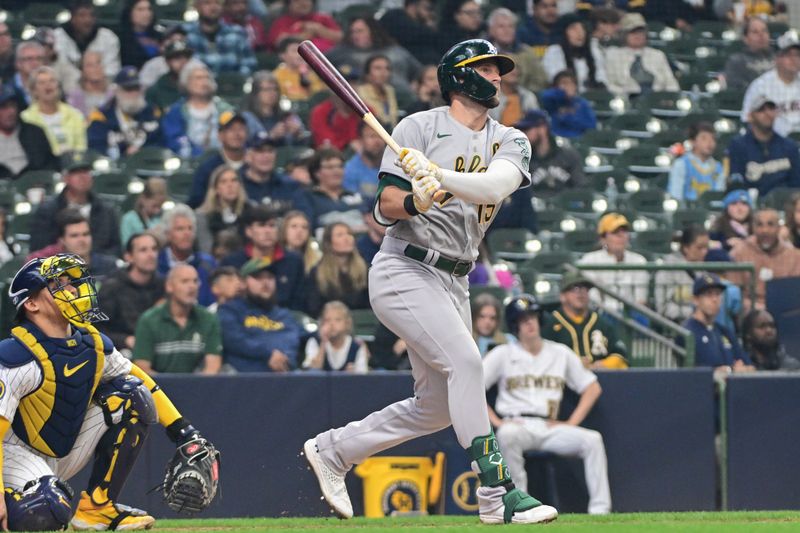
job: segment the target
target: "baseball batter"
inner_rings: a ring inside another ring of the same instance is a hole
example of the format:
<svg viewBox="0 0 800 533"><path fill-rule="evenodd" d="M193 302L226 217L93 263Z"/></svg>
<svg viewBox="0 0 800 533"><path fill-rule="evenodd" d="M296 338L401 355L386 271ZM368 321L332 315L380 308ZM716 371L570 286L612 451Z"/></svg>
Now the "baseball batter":
<svg viewBox="0 0 800 533"><path fill-rule="evenodd" d="M557 518L557 510L536 500L514 485L491 428L485 397L481 357L472 336L467 275L478 255L478 246L502 201L519 187L529 186L530 146L524 134L488 118L488 110L496 105L501 76L514 68L513 59L500 55L488 41L476 39L457 44L444 55L437 69L442 94L449 105L409 116L400 122L392 135L403 148L399 158L387 149L382 160L375 219L390 227L369 273L370 304L380 320L407 343L415 385L415 396L396 403L344 427L323 432L305 443L304 453L319 481L323 496L339 516L350 517L353 512L343 479L349 468L376 453L419 436L432 433L452 425L482 484L477 492L481 522L493 524L549 522ZM440 190L446 193L442 199L437 194Z"/></svg>
<svg viewBox="0 0 800 533"><path fill-rule="evenodd" d="M602 391L595 375L584 367L579 357L566 345L543 339L540 334L540 307L532 295L522 295L507 304L505 315L509 330L517 336L518 342L498 346L487 354L483 361L485 383L487 389L498 383L498 393L495 405L496 413L490 409L491 424L497 429L497 438L515 482L521 487L527 487L524 453L530 450L539 450L567 456L577 456L583 459L589 499L588 513L593 514L607 514L612 510L607 472L607 460L602 436L599 432L579 426L592 408ZM566 422L556 420L565 385L580 394L580 401Z"/></svg>

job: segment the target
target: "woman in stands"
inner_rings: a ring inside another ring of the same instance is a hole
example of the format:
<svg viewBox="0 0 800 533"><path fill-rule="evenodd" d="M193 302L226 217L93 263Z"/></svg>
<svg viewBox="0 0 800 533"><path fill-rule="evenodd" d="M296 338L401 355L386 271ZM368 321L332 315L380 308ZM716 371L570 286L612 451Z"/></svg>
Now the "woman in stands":
<svg viewBox="0 0 800 533"><path fill-rule="evenodd" d="M102 56L99 52L91 51L86 51L81 60L81 72L77 87L71 90L67 96L67 102L72 106L78 109L87 118L92 110L101 106L114 96L114 89L103 71Z"/></svg>
<svg viewBox="0 0 800 533"><path fill-rule="evenodd" d="M87 150L87 140L85 120L83 115L78 109L61 101L61 92L55 70L47 66L42 66L31 72L28 82L28 89L32 97L33 103L21 113L21 119L40 127L44 130L54 154L58 156L70 152L81 152Z"/></svg>
<svg viewBox="0 0 800 533"><path fill-rule="evenodd" d="M166 179L159 177L150 177L145 184L144 188L137 198L133 209L127 212L122 216L120 224L120 241L124 247L131 236L155 228L160 224L163 211L162 207L168 197Z"/></svg>
<svg viewBox="0 0 800 533"><path fill-rule="evenodd" d="M251 138L263 131L267 131L270 139L274 145L279 146L304 145L310 143L310 133L305 127L301 118L295 113L281 108L280 101L280 89L274 74L269 71L263 70L254 73L252 83L252 91L246 95L242 105L242 110L248 126L248 133Z"/></svg>
<svg viewBox="0 0 800 533"><path fill-rule="evenodd" d="M362 83L357 87L357 91L366 104L373 112L375 116L381 123L390 128L394 127L399 119L398 103L396 92L390 81L392 73L392 65L386 56L378 54L372 56L365 62Z"/></svg>
<svg viewBox="0 0 800 533"><path fill-rule="evenodd" d="M586 28L580 17L575 14L569 14L561 17L558 22L556 32L559 36L559 43L548 47L543 58L543 65L550 81L554 82L556 75L565 70L570 70L576 73L578 84L578 91L583 92L588 89L605 87L606 77L602 56L594 56Z"/></svg>
<svg viewBox="0 0 800 533"><path fill-rule="evenodd" d="M488 293L484 293L477 296L471 305L472 311L472 328L473 336L478 346L481 356L485 356L487 352L496 346L502 344L509 342L509 335L501 331L500 327L501 321L501 303L496 297Z"/></svg>
<svg viewBox="0 0 800 533"><path fill-rule="evenodd" d="M151 0L127 0L121 13L119 37L122 44L120 53L122 66L133 66L139 69L149 60L160 55L160 44L163 33L156 24Z"/></svg>
<svg viewBox="0 0 800 533"><path fill-rule="evenodd" d="M784 211L784 226L782 226L780 234L782 239L790 243L796 248L800 248L800 193L794 193L786 203Z"/></svg>
<svg viewBox="0 0 800 533"><path fill-rule="evenodd" d="M200 250L210 253L219 234L224 231L237 228L241 216L247 203L247 198L237 170L228 165L221 165L212 172L209 181L209 185L204 202L196 211L197 229L197 243Z"/></svg>
<svg viewBox="0 0 800 533"><path fill-rule="evenodd" d="M351 309L366 309L370 307L367 286L367 265L356 249L354 233L346 223L333 223L325 227L322 246L323 252L321 260L310 272L309 279L306 311L312 316L318 316L325 303L339 299Z"/></svg>
<svg viewBox="0 0 800 533"><path fill-rule="evenodd" d="M309 220L303 212L296 210L292 210L284 215L282 224L280 229L279 242L284 249L296 252L303 258L306 275L318 263L322 255L318 243L311 238L310 225Z"/></svg>
<svg viewBox="0 0 800 533"><path fill-rule="evenodd" d="M715 219L710 232L711 244L712 248L722 248L728 252L739 241L747 238L752 233L752 201L747 191L742 189L737 189L728 193L723 200L724 211Z"/></svg>

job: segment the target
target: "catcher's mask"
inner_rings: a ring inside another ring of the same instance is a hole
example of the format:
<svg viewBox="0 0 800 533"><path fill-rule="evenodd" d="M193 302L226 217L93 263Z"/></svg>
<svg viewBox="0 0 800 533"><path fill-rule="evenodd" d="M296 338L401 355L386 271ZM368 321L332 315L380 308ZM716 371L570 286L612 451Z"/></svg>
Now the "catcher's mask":
<svg viewBox="0 0 800 533"><path fill-rule="evenodd" d="M44 259L40 268L41 275L48 283L47 287L64 317L71 323L78 326L109 319L100 311L97 299L97 292L94 279L89 273L86 263L78 256L74 254L62 253Z"/></svg>

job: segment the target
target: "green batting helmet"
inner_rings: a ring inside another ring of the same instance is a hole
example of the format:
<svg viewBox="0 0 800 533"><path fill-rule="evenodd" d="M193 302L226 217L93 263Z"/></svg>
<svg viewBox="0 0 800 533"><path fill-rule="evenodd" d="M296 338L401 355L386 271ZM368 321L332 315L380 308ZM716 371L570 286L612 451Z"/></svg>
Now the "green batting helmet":
<svg viewBox="0 0 800 533"><path fill-rule="evenodd" d="M493 44L486 40L480 39L471 39L456 44L445 53L436 69L441 92L445 102L450 103L449 93L453 91L462 93L480 103L488 104L497 92L495 86L475 71L470 65L482 60L494 58L498 66L501 76L513 70L515 66L513 59L508 56L499 54Z"/></svg>

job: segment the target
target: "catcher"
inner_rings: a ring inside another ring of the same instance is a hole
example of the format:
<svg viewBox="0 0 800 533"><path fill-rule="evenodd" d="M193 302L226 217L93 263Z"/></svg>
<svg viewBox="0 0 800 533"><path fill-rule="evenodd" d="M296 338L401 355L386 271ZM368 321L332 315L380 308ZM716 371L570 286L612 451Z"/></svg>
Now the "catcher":
<svg viewBox="0 0 800 533"><path fill-rule="evenodd" d="M71 523L75 530L134 530L151 528L156 520L145 512L116 502L152 424L160 422L179 449L169 465L163 489L168 503L174 510L196 512L206 507L215 495L218 477L218 452L188 422L149 376L122 356L109 339L90 324L106 318L98 308L94 281L82 260L74 254L61 254L28 262L16 273L8 292L18 313L11 337L0 342L0 466L5 498L0 501L0 527L14 531L62 530ZM70 503L73 493L66 481L93 460L88 489L82 493L74 516Z"/></svg>

